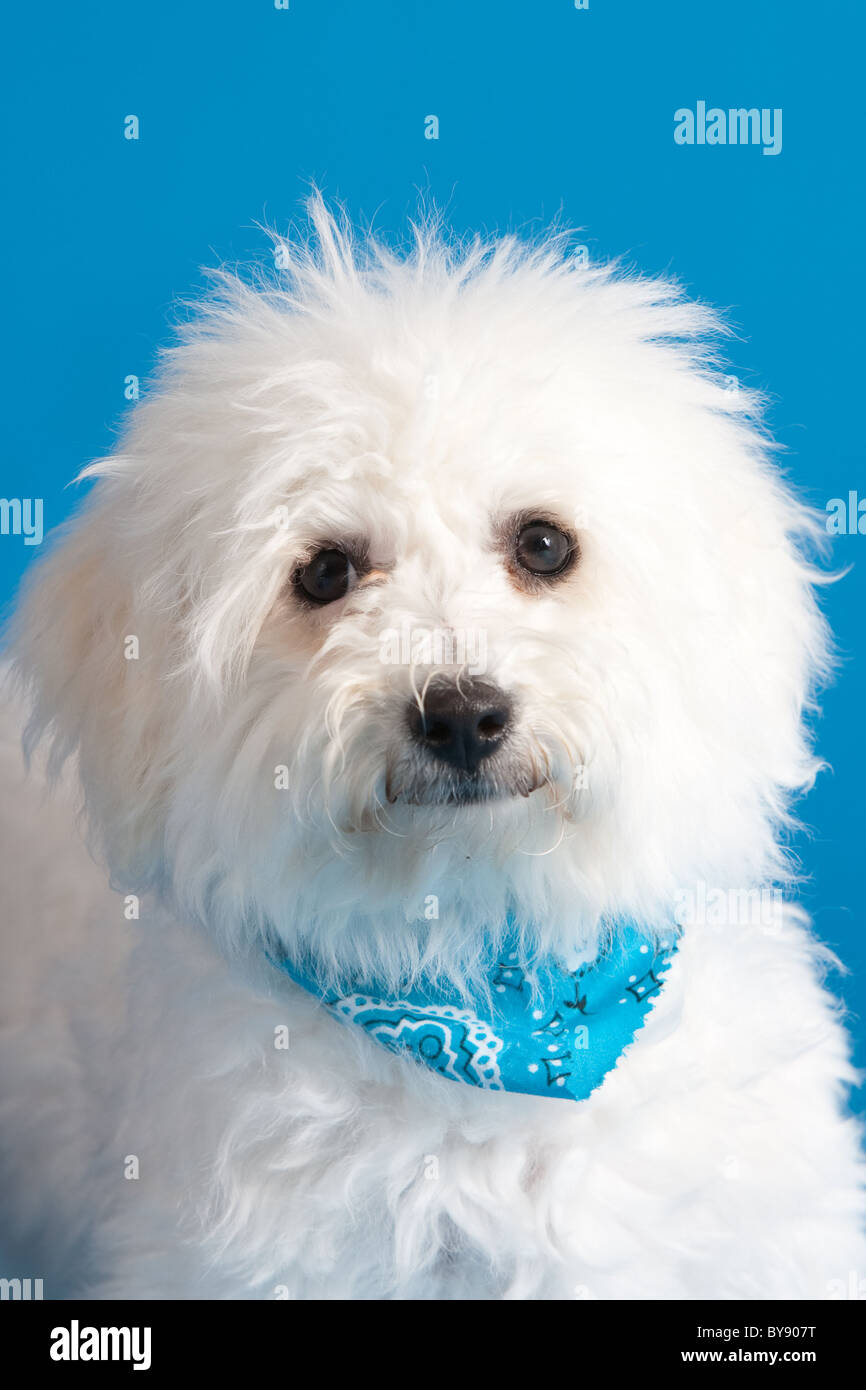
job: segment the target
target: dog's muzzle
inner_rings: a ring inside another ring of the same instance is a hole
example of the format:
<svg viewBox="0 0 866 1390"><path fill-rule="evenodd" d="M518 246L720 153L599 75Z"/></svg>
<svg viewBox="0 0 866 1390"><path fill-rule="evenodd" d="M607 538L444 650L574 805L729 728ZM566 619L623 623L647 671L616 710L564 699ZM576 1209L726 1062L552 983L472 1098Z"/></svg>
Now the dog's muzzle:
<svg viewBox="0 0 866 1390"><path fill-rule="evenodd" d="M404 753L388 775L386 791L388 801L419 805L466 805L516 796L527 796L542 783L537 767L530 765L515 733L515 711L513 698L492 682L469 678L437 678L407 705L404 716Z"/></svg>
<svg viewBox="0 0 866 1390"><path fill-rule="evenodd" d="M510 699L497 687L487 682L473 681L441 683L430 690L422 702L410 702L407 717L410 734L425 756L471 776L477 773L482 762L498 751L507 737L511 720L512 705Z"/></svg>

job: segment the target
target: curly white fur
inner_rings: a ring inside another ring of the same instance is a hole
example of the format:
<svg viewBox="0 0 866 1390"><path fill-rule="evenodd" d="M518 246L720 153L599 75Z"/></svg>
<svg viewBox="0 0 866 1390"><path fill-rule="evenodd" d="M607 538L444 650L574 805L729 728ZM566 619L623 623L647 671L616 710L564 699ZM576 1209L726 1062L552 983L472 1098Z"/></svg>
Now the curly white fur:
<svg viewBox="0 0 866 1390"><path fill-rule="evenodd" d="M499 932L512 908L527 949L592 951L623 916L661 930L681 893L702 884L727 893L790 885L790 802L817 771L802 722L830 660L806 549L817 529L778 471L753 393L728 388L715 355L720 325L670 284L579 262L565 237L458 245L427 224L404 256L358 238L313 201L314 242L285 249L280 283L247 284L225 273L170 352L116 454L85 471L99 480L27 585L13 631L18 675L31 703L27 746L47 745L49 779L69 762L112 893L74 842L68 789L46 805L5 754L9 963L4 982L0 1114L7 1138L0 1183L12 1228L63 1289L105 1296L328 1297L822 1297L866 1270L858 1132L843 1108L852 1073L838 1010L819 979L825 958L796 908L778 906L759 922L689 923L670 982L637 1043L593 1098L576 1106L449 1085L343 1029L266 962L266 943L312 947L334 978L370 969L396 985L432 969L462 985L474 975L479 934ZM381 661L382 632L433 628L486 634L486 673L516 701L515 747L541 789L476 805L418 805L388 790L411 776L402 713L431 670ZM494 540L504 518L527 513L559 518L579 535L581 563L543 594L516 586ZM344 600L315 611L298 604L290 576L319 545L362 541L373 575ZM141 897L141 920L125 921L122 893Z"/></svg>

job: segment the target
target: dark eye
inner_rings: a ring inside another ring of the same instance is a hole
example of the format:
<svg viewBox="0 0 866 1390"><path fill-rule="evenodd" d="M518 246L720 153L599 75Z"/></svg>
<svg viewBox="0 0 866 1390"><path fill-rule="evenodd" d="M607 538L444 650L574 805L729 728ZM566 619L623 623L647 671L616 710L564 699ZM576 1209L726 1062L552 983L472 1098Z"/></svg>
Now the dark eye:
<svg viewBox="0 0 866 1390"><path fill-rule="evenodd" d="M295 577L295 584L309 600L322 605L333 602L345 596L354 584L356 573L347 555L342 551L335 549L322 549L308 563L297 571Z"/></svg>
<svg viewBox="0 0 866 1390"><path fill-rule="evenodd" d="M517 534L515 550L516 559L523 568L533 574L544 577L557 576L570 567L577 549L575 540L553 524L537 521L533 521L523 526Z"/></svg>

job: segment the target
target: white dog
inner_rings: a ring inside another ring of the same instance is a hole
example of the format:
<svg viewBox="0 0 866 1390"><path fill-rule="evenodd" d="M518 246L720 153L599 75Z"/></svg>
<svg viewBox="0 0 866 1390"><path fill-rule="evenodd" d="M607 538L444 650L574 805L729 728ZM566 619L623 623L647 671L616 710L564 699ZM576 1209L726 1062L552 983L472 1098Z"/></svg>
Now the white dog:
<svg viewBox="0 0 866 1390"><path fill-rule="evenodd" d="M50 750L25 781L10 722L4 785L6 944L2 994L3 1233L51 1292L105 1297L550 1298L834 1297L866 1273L859 1133L844 1107L853 1074L838 1007L820 981L829 958L791 904L790 801L817 772L802 720L830 663L807 551L818 530L776 469L755 396L718 374L716 320L671 285L584 263L561 237L531 249L512 240L458 247L428 225L403 258L356 237L314 201L312 245L281 249L280 284L251 286L227 275L170 352L116 454L86 471L99 480L34 572L15 621L16 667L30 706L26 744ZM548 971L578 988L548 1017ZM75 836L76 787L82 802L98 872ZM523 1013L506 1030L503 994Z"/></svg>

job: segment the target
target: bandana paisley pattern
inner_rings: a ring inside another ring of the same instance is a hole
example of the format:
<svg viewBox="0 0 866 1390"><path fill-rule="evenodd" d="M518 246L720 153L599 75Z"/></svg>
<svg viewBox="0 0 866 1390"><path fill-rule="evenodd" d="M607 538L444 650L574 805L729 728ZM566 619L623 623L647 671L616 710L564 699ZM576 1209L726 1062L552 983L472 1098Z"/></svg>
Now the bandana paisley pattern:
<svg viewBox="0 0 866 1390"><path fill-rule="evenodd" d="M552 957L534 963L531 975L519 962L519 953L508 944L491 956L489 971L490 990L473 998L470 1006L454 991L434 985L415 988L394 999L372 982L346 993L324 992L316 985L315 975L282 957L273 961L303 988L317 997L343 1023L360 1027L373 1040L390 1051L413 1058L444 1078L490 1091L510 1091L571 1100L584 1100L598 1087L634 1039L660 990L677 946L672 935L657 943L630 927L624 927L596 960L571 970Z"/></svg>

